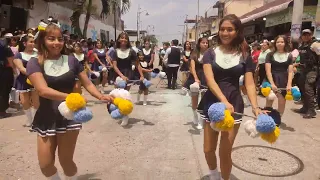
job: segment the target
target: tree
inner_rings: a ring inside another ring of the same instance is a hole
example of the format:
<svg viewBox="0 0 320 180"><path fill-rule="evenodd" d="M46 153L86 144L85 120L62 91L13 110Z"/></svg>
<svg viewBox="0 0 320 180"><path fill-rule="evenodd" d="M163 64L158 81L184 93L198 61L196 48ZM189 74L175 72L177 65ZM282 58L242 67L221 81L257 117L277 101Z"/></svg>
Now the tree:
<svg viewBox="0 0 320 180"><path fill-rule="evenodd" d="M100 16L102 19L106 17L112 12L113 12L114 18L114 27L115 39L117 38L116 35L116 31L117 23L116 17L120 17L122 15L120 14L125 14L130 8L130 4L131 6L130 0L101 0L102 4L102 10L100 14ZM119 12L119 14L116 13Z"/></svg>
<svg viewBox="0 0 320 180"><path fill-rule="evenodd" d="M75 8L73 13L70 19L72 23L72 27L74 28L74 33L82 37L86 38L88 25L91 15L95 15L96 13L97 7L93 5L92 4L92 0L88 0L87 4L86 1L87 0L78 0L76 4L76 8ZM82 33L81 31L80 22L79 24L81 14L84 14L82 13L86 13L85 22Z"/></svg>
<svg viewBox="0 0 320 180"><path fill-rule="evenodd" d="M158 41L155 35L148 35L143 38L145 39L149 39L152 44L157 44L158 42Z"/></svg>

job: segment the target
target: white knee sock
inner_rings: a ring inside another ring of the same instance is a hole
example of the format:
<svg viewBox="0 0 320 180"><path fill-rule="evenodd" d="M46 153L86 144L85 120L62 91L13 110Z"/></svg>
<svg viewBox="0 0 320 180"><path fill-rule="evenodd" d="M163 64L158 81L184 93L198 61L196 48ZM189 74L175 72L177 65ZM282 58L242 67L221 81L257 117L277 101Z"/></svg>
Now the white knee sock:
<svg viewBox="0 0 320 180"><path fill-rule="evenodd" d="M194 120L193 121L196 125L199 121L198 119L198 115L197 111L192 109Z"/></svg>
<svg viewBox="0 0 320 180"><path fill-rule="evenodd" d="M49 177L46 178L49 180L61 180L60 176L59 175L57 171L55 174Z"/></svg>
<svg viewBox="0 0 320 180"><path fill-rule="evenodd" d="M65 176L65 180L77 180L78 178L77 172L74 176L68 177L70 176Z"/></svg>
<svg viewBox="0 0 320 180"><path fill-rule="evenodd" d="M26 117L27 115L26 125L29 126L31 125L33 121L33 117L31 108L30 108L26 110L24 110Z"/></svg>
<svg viewBox="0 0 320 180"><path fill-rule="evenodd" d="M147 105L147 99L148 95L144 95L143 105Z"/></svg>
<svg viewBox="0 0 320 180"><path fill-rule="evenodd" d="M209 170L210 178L210 180L220 180L220 178L221 178L219 173L217 169L213 170Z"/></svg>
<svg viewBox="0 0 320 180"><path fill-rule="evenodd" d="M37 109L33 107L32 110L32 122L34 118L37 111Z"/></svg>

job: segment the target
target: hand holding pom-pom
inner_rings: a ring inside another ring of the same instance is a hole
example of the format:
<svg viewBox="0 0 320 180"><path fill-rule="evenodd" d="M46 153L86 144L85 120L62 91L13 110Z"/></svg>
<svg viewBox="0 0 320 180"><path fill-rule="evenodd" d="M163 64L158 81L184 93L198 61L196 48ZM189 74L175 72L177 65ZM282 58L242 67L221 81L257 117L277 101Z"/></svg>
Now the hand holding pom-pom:
<svg viewBox="0 0 320 180"><path fill-rule="evenodd" d="M67 107L66 102L62 102L58 107L58 109L61 115L68 120L73 120L74 118L74 112L72 111Z"/></svg>
<svg viewBox="0 0 320 180"><path fill-rule="evenodd" d="M259 137L260 134L259 133L256 129L256 121L254 120L249 120L245 122L244 125L245 131L250 137L254 138Z"/></svg>
<svg viewBox="0 0 320 180"><path fill-rule="evenodd" d="M73 111L76 111L84 107L85 107L86 103L85 99L78 93L72 93L68 95L66 99L66 104L69 109Z"/></svg>
<svg viewBox="0 0 320 180"><path fill-rule="evenodd" d="M81 123L84 123L89 121L93 118L93 114L92 114L91 110L90 110L86 107L84 108L83 108L75 112L74 113L74 121Z"/></svg>
<svg viewBox="0 0 320 180"><path fill-rule="evenodd" d="M198 93L200 90L200 86L198 82L194 82L194 83L190 85L190 92L193 93Z"/></svg>

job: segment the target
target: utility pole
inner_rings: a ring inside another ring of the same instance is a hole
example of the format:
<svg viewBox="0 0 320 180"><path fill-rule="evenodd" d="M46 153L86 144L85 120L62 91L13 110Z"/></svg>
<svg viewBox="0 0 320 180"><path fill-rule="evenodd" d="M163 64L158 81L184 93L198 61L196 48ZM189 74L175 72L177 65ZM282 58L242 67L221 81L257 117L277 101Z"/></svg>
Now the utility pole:
<svg viewBox="0 0 320 180"><path fill-rule="evenodd" d="M301 33L302 19L304 4L304 0L294 0L293 9L292 17L291 34L291 39L294 40L298 40L300 37Z"/></svg>
<svg viewBox="0 0 320 180"><path fill-rule="evenodd" d="M199 17L199 3L200 5L199 1L200 0L198 0L197 5L198 6L197 9L196 23L195 36L195 42L197 42L198 38L198 31Z"/></svg>
<svg viewBox="0 0 320 180"><path fill-rule="evenodd" d="M316 39L319 40L320 40L320 0L318 0L316 15L315 22L314 37L318 38Z"/></svg>
<svg viewBox="0 0 320 180"><path fill-rule="evenodd" d="M137 18L137 40L138 42L140 40L139 35L140 37L140 30L139 26L140 18L140 5L138 5Z"/></svg>

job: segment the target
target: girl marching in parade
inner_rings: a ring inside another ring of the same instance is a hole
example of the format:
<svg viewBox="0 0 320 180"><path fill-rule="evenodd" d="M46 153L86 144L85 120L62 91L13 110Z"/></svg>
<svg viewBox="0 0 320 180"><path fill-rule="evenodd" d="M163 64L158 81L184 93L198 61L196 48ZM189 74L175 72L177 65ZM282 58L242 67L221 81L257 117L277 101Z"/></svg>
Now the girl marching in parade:
<svg viewBox="0 0 320 180"><path fill-rule="evenodd" d="M106 66L108 66L112 63L111 62L107 56L107 51L103 46L103 44L101 40L97 40L96 44L96 48L93 51L94 54L93 55L95 59L95 60L92 66L92 70L95 71L100 71L102 70L100 77L100 82L98 82L95 84L98 85L99 83L101 93L104 93L103 87L104 88L106 83L107 83L108 78L108 74L106 71ZM99 69L99 65L100 66L103 68L105 68L105 70ZM99 77L98 80L99 81Z"/></svg>
<svg viewBox="0 0 320 180"><path fill-rule="evenodd" d="M144 57L145 61L147 62L149 67L152 68L153 68L154 57L155 53L152 49L151 46L149 38L148 40L147 38L144 42L144 48L142 50Z"/></svg>
<svg viewBox="0 0 320 180"><path fill-rule="evenodd" d="M187 40L184 44L184 51L182 53L182 58L183 62L180 68L180 70L182 74L182 84L185 84L187 80L189 72L190 62L189 63L190 59L190 56L192 51L191 47L191 43L188 41Z"/></svg>
<svg viewBox="0 0 320 180"><path fill-rule="evenodd" d="M195 82L199 84L200 89L203 89L203 86L206 86L206 82L203 69L203 56L204 52L208 49L208 39L206 38L200 38L197 43L196 48L192 53L190 57L190 71L191 73L184 86L183 89L190 91L190 85L194 84ZM191 97L192 109L194 118L193 119L193 123L196 125L198 129L202 129L203 125L202 120L199 121L197 110L199 96L199 92L191 92Z"/></svg>
<svg viewBox="0 0 320 180"><path fill-rule="evenodd" d="M140 65L143 73L144 78L148 80L152 79L150 74L152 71L152 70L149 65L149 64L146 60L144 55L143 52L139 51L137 54L139 62ZM137 97L137 103L141 102L140 101L141 94L144 93L143 104L144 106L147 105L148 89L144 84L143 82L140 82L139 91Z"/></svg>
<svg viewBox="0 0 320 180"><path fill-rule="evenodd" d="M27 120L25 125L24 126L30 127L32 123L35 114L39 106L39 98L38 94L31 85L27 83L26 69L28 61L33 57L37 57L37 53L33 50L35 46L34 42L34 38L33 35L29 34L27 35L23 35L19 43L19 51L15 56L14 63L17 68L20 72L20 73L17 78L15 84L15 88L20 95L21 103L26 116L27 116Z"/></svg>
<svg viewBox="0 0 320 180"><path fill-rule="evenodd" d="M275 43L275 51L269 53L266 57L266 62L265 66L267 78L271 85L273 91L276 95L278 99L278 110L282 117L285 109L286 101L285 97L287 92L290 91L291 93L293 74L293 63L292 56L289 51L290 51L290 47L287 39L283 36L277 36L274 41ZM273 100L266 99L266 107L272 107ZM281 87L281 90L277 89Z"/></svg>
<svg viewBox="0 0 320 180"><path fill-rule="evenodd" d="M208 110L213 103L222 102L231 113L235 112L242 113L244 112L244 105L239 86L239 77L244 74L245 82L245 86L252 106L252 110L255 115L258 115L261 111L258 107L256 94L256 90L253 75L255 68L250 55L248 52L248 46L244 38L243 31L243 27L239 18L232 14L224 17L220 22L219 27L218 44L216 48L211 48L205 52L203 59L203 67L208 89L202 99L198 107L202 118L207 121L204 126L204 151L206 160L210 170L210 179L221 179L217 169L217 160L215 151L216 151L219 133L211 128L209 123ZM237 115L233 115L235 122L233 129L229 131L221 131L219 154L220 158L220 166L222 179L229 180L232 167L232 161L231 157L232 147L242 120L242 117Z"/></svg>
<svg viewBox="0 0 320 180"><path fill-rule="evenodd" d="M113 97L101 94L91 82L88 78L87 74L83 71L83 67L74 56L61 55L64 45L64 41L60 27L56 20L53 20L40 29L37 39L38 58L31 58L27 65L27 75L33 85L39 94L40 98L40 105L35 115L32 125L31 131L38 133L37 140L37 147L38 159L41 171L48 179L57 180L61 180L55 166L55 152L58 151L58 158L67 180L68 179L77 179L77 167L73 159L75 149L78 136L82 125L74 121L66 120L60 113L58 109L59 104L65 100L68 94L72 93L76 82L75 78L78 77L86 90L97 99L111 102Z"/></svg>
<svg viewBox="0 0 320 180"><path fill-rule="evenodd" d="M85 72L86 71L90 70L90 68L88 64L88 60L86 55L83 52L81 44L78 42L76 43L74 43L73 48L73 52L72 54L79 62L84 68ZM81 81L77 78L76 77L76 82L73 93L74 92L81 94L82 94L81 83Z"/></svg>
<svg viewBox="0 0 320 180"><path fill-rule="evenodd" d="M134 71L132 67L134 66L138 71L140 76L140 80L143 81L144 79L143 72L142 74L142 69L138 60L136 52L131 48L131 45L129 40L129 36L124 32L122 32L118 37L116 44L116 49L114 55L115 56L110 58L113 60L113 66L116 73L119 77L125 81L126 81L126 85L125 89L129 91L132 84L133 83L129 81L134 79ZM123 116L121 126L125 126L128 124L128 120L129 120L128 116Z"/></svg>

